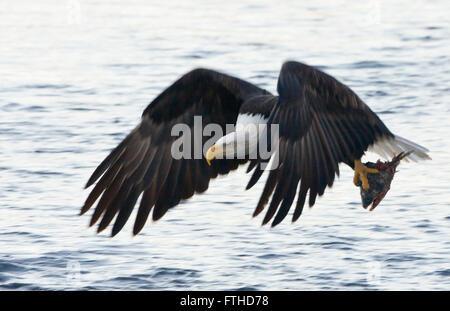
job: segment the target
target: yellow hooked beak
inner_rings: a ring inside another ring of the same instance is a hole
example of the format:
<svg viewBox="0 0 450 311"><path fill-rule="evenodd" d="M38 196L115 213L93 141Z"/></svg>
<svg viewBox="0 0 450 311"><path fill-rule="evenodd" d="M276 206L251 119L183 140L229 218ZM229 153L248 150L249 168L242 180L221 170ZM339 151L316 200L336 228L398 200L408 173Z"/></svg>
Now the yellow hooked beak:
<svg viewBox="0 0 450 311"><path fill-rule="evenodd" d="M206 160L209 166L210 165L212 164L210 162L216 158L221 152L221 148L215 145L213 145L213 146L209 148L206 154Z"/></svg>

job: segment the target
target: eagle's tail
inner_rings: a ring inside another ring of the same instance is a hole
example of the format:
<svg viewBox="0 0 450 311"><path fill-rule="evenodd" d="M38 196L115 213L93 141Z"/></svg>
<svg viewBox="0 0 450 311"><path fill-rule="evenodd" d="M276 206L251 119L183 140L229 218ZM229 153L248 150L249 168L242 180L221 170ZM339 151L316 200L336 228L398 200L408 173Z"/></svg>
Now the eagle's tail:
<svg viewBox="0 0 450 311"><path fill-rule="evenodd" d="M373 145L369 147L368 151L374 152L386 159L390 159L401 152L405 152L412 151L408 156L403 159L407 161L410 160L416 162L420 160L424 160L431 159L428 154L429 150L428 149L413 142L402 137L396 135L388 138L384 137L377 140Z"/></svg>

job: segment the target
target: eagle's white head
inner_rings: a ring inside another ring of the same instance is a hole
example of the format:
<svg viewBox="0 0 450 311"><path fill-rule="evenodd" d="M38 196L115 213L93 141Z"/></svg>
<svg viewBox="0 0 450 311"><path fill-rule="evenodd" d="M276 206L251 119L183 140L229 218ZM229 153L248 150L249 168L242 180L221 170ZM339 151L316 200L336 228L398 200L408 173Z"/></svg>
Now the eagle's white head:
<svg viewBox="0 0 450 311"><path fill-rule="evenodd" d="M259 136L266 126L267 120L263 115L255 114L256 115L243 114L239 114L234 131L218 139L214 145L209 148L205 156L208 164L214 159L242 159L256 151L258 143Z"/></svg>

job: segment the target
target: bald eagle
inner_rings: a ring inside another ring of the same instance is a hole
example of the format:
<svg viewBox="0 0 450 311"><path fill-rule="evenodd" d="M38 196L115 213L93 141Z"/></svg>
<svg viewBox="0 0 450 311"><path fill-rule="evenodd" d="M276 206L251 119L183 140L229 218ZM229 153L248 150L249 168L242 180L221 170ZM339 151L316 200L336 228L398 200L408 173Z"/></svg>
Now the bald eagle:
<svg viewBox="0 0 450 311"><path fill-rule="evenodd" d="M98 181L86 199L80 214L84 214L100 198L90 221L90 227L101 219L97 232L103 231L115 219L112 231L113 236L119 232L127 221L138 199L142 195L132 233L139 234L153 209L152 220L158 220L171 208L199 193L207 190L211 179L227 174L245 163L249 163L247 172L254 171L246 188L251 188L263 175L263 159L223 157L228 154L230 145L242 146L252 140L249 145L256 146L260 136L245 135L245 127L236 127L236 132L231 132L220 138L199 158L172 158L171 147L177 137L171 135L172 126L181 123L193 128L194 116L202 116L202 127L213 123L221 126L224 130L227 124L262 124L266 126L275 124L279 125L279 143L273 154L277 153L279 165L270 171L253 216L258 215L272 198L262 224L268 223L273 217L272 226L279 224L286 216L297 195L292 221L296 221L301 214L308 194L308 206L314 206L317 197L322 195L327 187L332 187L335 177L339 175L339 165L342 161L354 169L354 182L356 186L361 181L364 189L368 189L367 174L378 172L363 165L360 160L368 148L386 158L404 151L413 151L406 159L415 161L429 158L427 149L406 139L393 134L373 111L348 87L329 75L311 66L290 60L282 65L277 86L278 96L241 79L208 69L195 69L184 75L153 100L143 112L140 124L100 163L87 182L86 189ZM205 137L197 137L203 144Z"/></svg>

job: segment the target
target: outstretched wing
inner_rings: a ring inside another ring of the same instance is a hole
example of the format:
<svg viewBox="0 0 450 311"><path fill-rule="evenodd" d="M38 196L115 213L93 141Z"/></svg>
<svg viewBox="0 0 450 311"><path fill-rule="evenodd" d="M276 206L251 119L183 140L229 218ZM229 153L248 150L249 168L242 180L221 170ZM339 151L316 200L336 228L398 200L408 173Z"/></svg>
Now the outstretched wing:
<svg viewBox="0 0 450 311"><path fill-rule="evenodd" d="M204 158L198 159L174 159L171 154L171 145L178 138L171 136L172 127L176 124L187 124L193 134L194 116L202 116L202 127L212 123L219 124L225 134L225 124L235 124L241 104L245 100L255 95L268 94L268 92L242 80L207 69L196 69L183 76L161 94L144 110L141 122L104 160L96 169L87 183L86 188L99 180L90 193L81 211L82 215L100 198L89 225L94 225L101 217L98 232L104 230L117 214L111 235L117 234L127 221L139 196L143 193L133 230L134 234L140 233L153 207L153 219L156 220L162 217L168 209L198 193L204 192L208 187L210 179L235 169L246 160L216 160L209 167ZM203 137L196 137L200 142L203 147Z"/></svg>
<svg viewBox="0 0 450 311"><path fill-rule="evenodd" d="M279 124L279 143L278 148L279 166L270 172L254 214L255 216L262 211L272 195L272 199L262 224L269 222L276 213L272 226L277 225L285 218L293 202L299 184L298 198L292 221L296 221L302 212L308 190L309 192L309 206L313 206L317 196L323 194L327 185L331 187L335 179L335 175L339 175L339 163L343 162L353 167L353 159L360 159L369 146L381 138L395 137L370 108L349 88L325 73L307 65L296 62L285 62L282 67L278 82L279 101L270 115L268 124ZM251 180L252 186L261 175L261 171L255 170Z"/></svg>

